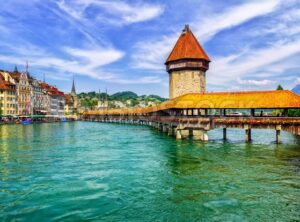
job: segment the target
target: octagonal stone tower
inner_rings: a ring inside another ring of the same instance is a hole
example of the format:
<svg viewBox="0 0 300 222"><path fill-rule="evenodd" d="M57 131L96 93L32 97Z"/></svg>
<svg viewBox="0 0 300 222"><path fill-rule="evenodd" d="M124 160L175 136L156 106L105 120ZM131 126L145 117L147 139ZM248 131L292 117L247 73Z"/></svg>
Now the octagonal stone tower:
<svg viewBox="0 0 300 222"><path fill-rule="evenodd" d="M206 90L206 72L209 68L210 59L197 40L190 29L188 25L186 25L172 51L168 57L165 63L167 71L169 74L169 97L170 99L189 93L204 93Z"/></svg>

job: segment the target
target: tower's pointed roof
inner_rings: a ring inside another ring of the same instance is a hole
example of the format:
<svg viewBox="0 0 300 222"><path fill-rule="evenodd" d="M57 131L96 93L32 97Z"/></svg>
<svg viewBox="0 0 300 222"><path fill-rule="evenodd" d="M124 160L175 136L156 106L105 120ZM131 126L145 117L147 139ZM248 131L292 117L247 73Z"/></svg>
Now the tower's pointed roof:
<svg viewBox="0 0 300 222"><path fill-rule="evenodd" d="M169 56L166 61L166 63L183 59L203 59L210 62L210 60L208 56L199 43L193 34L188 25L186 25L178 40Z"/></svg>
<svg viewBox="0 0 300 222"><path fill-rule="evenodd" d="M76 94L75 86L75 82L73 77L72 89L71 92L72 94Z"/></svg>

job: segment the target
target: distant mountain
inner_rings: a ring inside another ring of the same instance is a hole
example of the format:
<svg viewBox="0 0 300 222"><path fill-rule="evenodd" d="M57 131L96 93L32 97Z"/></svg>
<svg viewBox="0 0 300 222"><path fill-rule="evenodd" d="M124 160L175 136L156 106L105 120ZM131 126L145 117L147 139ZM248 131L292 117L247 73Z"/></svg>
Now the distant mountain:
<svg viewBox="0 0 300 222"><path fill-rule="evenodd" d="M300 84L298 85L292 89L292 91L300 96Z"/></svg>
<svg viewBox="0 0 300 222"><path fill-rule="evenodd" d="M129 91L125 91L123 92L119 92L114 94L110 96L111 99L116 100L123 100L134 99L138 98L138 95L136 93Z"/></svg>
<svg viewBox="0 0 300 222"><path fill-rule="evenodd" d="M167 100L168 99L155 95L143 95L139 96L135 93L130 91L118 92L114 94L110 95L103 93L100 94L94 91L85 93L83 92L78 94L79 100L80 98L81 105L87 108L91 108L99 106L99 102L102 103L107 99L110 108L114 108L135 107L141 107L152 106L160 103Z"/></svg>

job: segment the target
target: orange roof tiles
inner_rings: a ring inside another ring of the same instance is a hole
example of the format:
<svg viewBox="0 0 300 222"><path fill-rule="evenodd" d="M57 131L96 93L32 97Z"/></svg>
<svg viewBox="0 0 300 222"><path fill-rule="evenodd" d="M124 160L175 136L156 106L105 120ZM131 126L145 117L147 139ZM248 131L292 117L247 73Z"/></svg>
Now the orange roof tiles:
<svg viewBox="0 0 300 222"><path fill-rule="evenodd" d="M11 77L17 81L18 83L20 81L21 73L17 72L19 73L12 72L8 72L11 76Z"/></svg>
<svg viewBox="0 0 300 222"><path fill-rule="evenodd" d="M4 79L3 78L1 74L0 76L0 90L8 90L9 89L5 83Z"/></svg>
<svg viewBox="0 0 300 222"><path fill-rule="evenodd" d="M71 106L74 102L73 97L72 98L71 94L66 94L64 95L65 99L65 104L71 104Z"/></svg>
<svg viewBox="0 0 300 222"><path fill-rule="evenodd" d="M51 86L48 84L44 82L40 83L40 86L50 94L60 96L64 96L64 93L58 90L57 87Z"/></svg>
<svg viewBox="0 0 300 222"><path fill-rule="evenodd" d="M260 91L238 92L201 93L197 93L187 94L167 101L157 106L151 107L142 108L120 109L111 109L96 111L90 111L85 114L97 114L101 115L108 114L134 114L149 113L163 110L172 109L191 109L195 108L204 109L246 109L257 108L255 109L263 108L267 109L268 108L272 109L283 108L300 108L300 97L294 93L288 90L280 90L276 91Z"/></svg>
<svg viewBox="0 0 300 222"><path fill-rule="evenodd" d="M6 81L5 81L4 77L0 74L0 90L15 90L15 87L12 87L16 85L10 82Z"/></svg>
<svg viewBox="0 0 300 222"><path fill-rule="evenodd" d="M259 91L237 92L225 92L207 93L201 94L197 93L191 94L187 94L173 99L166 102L163 106L175 108L199 108L220 109L229 108L236 109L266 108L300 108L300 97L294 93L288 90L278 90L274 91Z"/></svg>
<svg viewBox="0 0 300 222"><path fill-rule="evenodd" d="M188 26L186 26L179 38L172 51L166 61L166 64L172 61L175 61L183 59L202 59L206 60L210 62L210 60L208 56L197 40Z"/></svg>

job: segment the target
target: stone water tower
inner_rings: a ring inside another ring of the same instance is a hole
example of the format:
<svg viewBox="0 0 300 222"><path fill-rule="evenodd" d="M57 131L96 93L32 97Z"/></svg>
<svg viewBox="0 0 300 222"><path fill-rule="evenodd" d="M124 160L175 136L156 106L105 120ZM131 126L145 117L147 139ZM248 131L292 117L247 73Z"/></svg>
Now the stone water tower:
<svg viewBox="0 0 300 222"><path fill-rule="evenodd" d="M197 40L190 29L188 25L186 25L172 51L167 59L165 63L167 71L169 74L169 97L170 99L189 93L204 93L206 90L206 72L209 68L210 59Z"/></svg>

